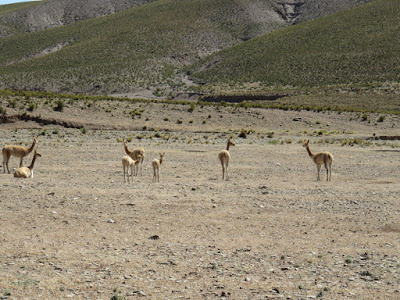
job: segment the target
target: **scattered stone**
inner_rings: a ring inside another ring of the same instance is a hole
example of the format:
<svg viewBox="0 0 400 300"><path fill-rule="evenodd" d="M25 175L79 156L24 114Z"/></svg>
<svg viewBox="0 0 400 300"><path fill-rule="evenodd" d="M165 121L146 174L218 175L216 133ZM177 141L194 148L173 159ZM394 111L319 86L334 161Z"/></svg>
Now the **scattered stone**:
<svg viewBox="0 0 400 300"><path fill-rule="evenodd" d="M147 295L142 291L134 291L131 293L127 293L126 296L139 296L144 297Z"/></svg>
<svg viewBox="0 0 400 300"><path fill-rule="evenodd" d="M158 240L160 237L157 235L152 235L154 236L150 236L149 239L154 240Z"/></svg>
<svg viewBox="0 0 400 300"><path fill-rule="evenodd" d="M106 222L110 223L114 223L116 222L112 219L110 219Z"/></svg>
<svg viewBox="0 0 400 300"><path fill-rule="evenodd" d="M281 292L277 289L279 288L273 288L272 291L278 294Z"/></svg>

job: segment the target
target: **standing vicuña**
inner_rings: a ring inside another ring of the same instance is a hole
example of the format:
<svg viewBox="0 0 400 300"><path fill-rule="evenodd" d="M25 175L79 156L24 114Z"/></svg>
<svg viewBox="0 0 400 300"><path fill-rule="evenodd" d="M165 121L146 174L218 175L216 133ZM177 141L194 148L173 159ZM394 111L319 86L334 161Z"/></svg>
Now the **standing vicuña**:
<svg viewBox="0 0 400 300"><path fill-rule="evenodd" d="M159 153L160 157L160 159L155 159L152 161L153 171L153 181L158 182L159 182L159 179L160 167L163 161L163 158L165 154L165 152L163 153Z"/></svg>
<svg viewBox="0 0 400 300"><path fill-rule="evenodd" d="M330 153L325 151L314 154L311 151L309 147L309 140L307 140L304 144L303 146L307 148L306 149L309 155L313 160L317 167L318 176L317 180L320 180L320 172L321 166L323 163L325 167L327 172L327 181L332 179L331 178L331 172L333 159L333 155Z"/></svg>
<svg viewBox="0 0 400 300"><path fill-rule="evenodd" d="M21 167L17 169L16 170L14 173L14 177L21 178L33 178L33 170L35 162L37 157L41 157L41 154L35 150L33 158L30 166L28 167Z"/></svg>
<svg viewBox="0 0 400 300"><path fill-rule="evenodd" d="M235 146L235 145L231 140L231 138L229 138L227 143L227 147L226 150L222 150L218 155L218 157L221 163L222 167L222 179L225 179L225 172L226 174L226 179L230 178L229 177L228 172L228 166L230 158L229 149L230 146Z"/></svg>
<svg viewBox="0 0 400 300"><path fill-rule="evenodd" d="M126 182L126 175L127 173L128 183L130 182L129 176L137 175L137 167L139 163L139 160L141 156L140 155L138 156L139 158L138 160L133 160L130 156L126 155L122 158L123 171L124 175L124 182ZM130 170L130 175L129 172L129 168Z"/></svg>
<svg viewBox="0 0 400 300"><path fill-rule="evenodd" d="M33 143L29 149L23 146L11 145L7 145L2 149L3 159L3 164L4 174L6 166L7 168L8 173L10 173L8 164L11 156L19 157L20 159L20 163L19 167L22 167L23 162L23 158L28 155L32 152L36 144L36 141L37 137L34 137Z"/></svg>
<svg viewBox="0 0 400 300"><path fill-rule="evenodd" d="M129 150L127 146L127 142L128 141L124 140L124 147L126 154L130 156L133 160L137 160L140 161L140 172L142 177L142 170L144 158L144 152L145 152L143 148L138 148L132 151ZM137 167L138 169L138 166ZM137 176L137 173L136 174Z"/></svg>

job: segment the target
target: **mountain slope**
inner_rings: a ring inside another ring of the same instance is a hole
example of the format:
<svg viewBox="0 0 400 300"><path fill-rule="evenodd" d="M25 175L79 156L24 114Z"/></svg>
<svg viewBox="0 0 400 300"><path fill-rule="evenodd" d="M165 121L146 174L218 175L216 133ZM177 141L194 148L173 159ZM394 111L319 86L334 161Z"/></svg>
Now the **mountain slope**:
<svg viewBox="0 0 400 300"><path fill-rule="evenodd" d="M58 92L91 93L125 93L140 89L161 90L167 93L171 90L183 90L188 89L180 69L221 50L243 43L256 37L286 26L291 22L280 9L275 0L243 0L239 1L225 0L159 0L106 16L39 31L0 38L0 88L46 90ZM202 80L208 77L200 71L205 67L193 67L194 78ZM363 2L359 0L346 1L342 0L333 0L339 4L347 1L352 6ZM283 0L278 3L290 5L297 2L293 0ZM254 60L254 72L258 72L260 61ZM273 52L282 47L279 43L275 43ZM223 68L234 68L237 62L232 62L231 67L227 65ZM316 15L315 11L310 11L309 15ZM306 16L304 11L299 17ZM288 14L290 10L286 9L284 13ZM243 56L239 60L247 61ZM321 16L327 12L320 11ZM57 0L49 0L49 4Z"/></svg>
<svg viewBox="0 0 400 300"><path fill-rule="evenodd" d="M248 13L248 6L228 0L183 0L179 1L166 0L154 2L104 17L37 32L12 36L0 40L1 53L0 88L17 88L59 91L104 93L115 92L127 92L133 89L146 88L150 86L175 85L174 78L175 69L220 50L239 43L258 34L276 29L285 25L275 12L276 18L257 18L257 13ZM259 1L251 1L260 4L266 3L268 12L269 2Z"/></svg>
<svg viewBox="0 0 400 300"><path fill-rule="evenodd" d="M310 87L332 85L343 85L354 84L366 86L372 84L382 85L394 83L398 84L400 80L400 24L399 20L400 10L400 1L394 0L380 0L357 8L324 18L283 29L220 52L203 60L190 68L192 79L216 85L225 85L240 86L257 83L261 86L285 86Z"/></svg>
<svg viewBox="0 0 400 300"><path fill-rule="evenodd" d="M4 9L4 13L2 15L0 5L0 28L3 28L0 32L0 37L12 35L23 32L32 32L66 25L115 13L156 0L87 0L83 1L79 0L46 0L48 1L31 2L10 6L8 10Z"/></svg>

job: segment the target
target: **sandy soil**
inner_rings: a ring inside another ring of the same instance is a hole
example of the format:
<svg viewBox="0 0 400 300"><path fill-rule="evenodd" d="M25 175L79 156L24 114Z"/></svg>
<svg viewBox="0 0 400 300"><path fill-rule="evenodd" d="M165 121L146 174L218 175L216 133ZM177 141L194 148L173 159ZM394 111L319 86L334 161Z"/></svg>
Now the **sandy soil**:
<svg viewBox="0 0 400 300"><path fill-rule="evenodd" d="M399 141L370 141L364 146L342 146L342 140L371 137L373 133L384 135L400 135L400 120L389 116L381 124L362 122L356 114L331 114L269 110L240 110L199 107L191 114L182 106L147 104L141 118L133 121L123 113L140 104L117 104L110 114L101 108L114 106L106 102L87 108L70 105L61 115L42 107L35 112L43 117L65 119L81 123L88 129L85 134L79 129L68 129L53 125L42 126L33 122L19 122L0 125L0 138L2 145L23 142L29 146L33 135L39 134L38 149L43 156L36 161L34 179L16 179L10 174L0 173L0 299L132 299L136 298L159 299L276 299L400 299L400 224ZM135 177L130 185L123 182L121 158L124 154L122 143L116 139L134 137L129 144L130 149L141 146L146 150L142 177ZM308 137L311 141L311 151L329 150L334 156L332 181L316 180L316 167L300 143ZM237 146L231 148L230 180L223 181L217 156L231 134ZM152 183L151 162L160 152L166 153L161 169L160 183ZM254 129L245 140L237 137L239 128ZM131 131L144 126L161 131ZM11 158L10 167L16 168L19 160ZM321 136L313 132L321 130L328 131ZM32 154L24 162L25 166L30 163ZM176 119L183 119L183 124L176 124ZM275 136L267 138L272 130Z"/></svg>

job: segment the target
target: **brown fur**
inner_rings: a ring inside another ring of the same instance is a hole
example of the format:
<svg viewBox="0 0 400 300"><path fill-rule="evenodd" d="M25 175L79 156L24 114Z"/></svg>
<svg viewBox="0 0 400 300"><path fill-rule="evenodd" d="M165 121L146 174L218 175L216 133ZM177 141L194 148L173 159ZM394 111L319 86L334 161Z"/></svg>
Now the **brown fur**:
<svg viewBox="0 0 400 300"><path fill-rule="evenodd" d="M23 146L11 145L6 145L2 150L3 160L3 164L4 174L7 166L7 170L9 174L10 173L8 164L11 156L18 157L20 158L20 162L19 167L22 167L23 162L23 158L28 155L32 152L36 144L37 137L34 137L33 143L29 149Z"/></svg>
<svg viewBox="0 0 400 300"><path fill-rule="evenodd" d="M33 170L35 162L37 157L41 157L41 154L35 150L33 158L30 166L28 167L21 167L17 169L14 173L14 177L21 178L33 178Z"/></svg>
<svg viewBox="0 0 400 300"><path fill-rule="evenodd" d="M139 163L140 155L138 160L133 160L130 156L126 155L122 158L123 171L124 177L124 182L126 182L126 175L127 173L128 183L130 182L129 176L137 175L137 167ZM130 175L129 172L129 168L130 170Z"/></svg>
<svg viewBox="0 0 400 300"><path fill-rule="evenodd" d="M159 179L160 167L163 161L163 158L165 154L165 152L163 153L159 153L160 157L160 159L155 159L152 161L153 173L153 181L155 182L159 182Z"/></svg>
<svg viewBox="0 0 400 300"><path fill-rule="evenodd" d="M228 172L228 167L230 158L229 149L230 146L235 146L235 145L231 140L229 137L227 144L227 146L226 150L222 150L218 155L218 157L221 163L222 167L222 178L224 181L225 177L225 173L226 175L226 179L230 178L229 177Z"/></svg>
<svg viewBox="0 0 400 300"><path fill-rule="evenodd" d="M138 148L134 150L130 151L127 146L127 142L128 141L124 140L124 145L125 153L130 156L133 160L140 162L140 171L142 177L142 170L144 158L144 154L145 152L143 148ZM138 175L139 163L137 164L136 165L137 171L135 175Z"/></svg>
<svg viewBox="0 0 400 300"><path fill-rule="evenodd" d="M331 153L325 151L314 154L311 151L309 147L309 140L307 140L304 144L303 146L307 148L306 149L309 155L313 160L317 167L318 176L317 180L320 180L320 172L321 166L323 163L327 172L327 181L331 181L331 172L332 168L333 156Z"/></svg>

